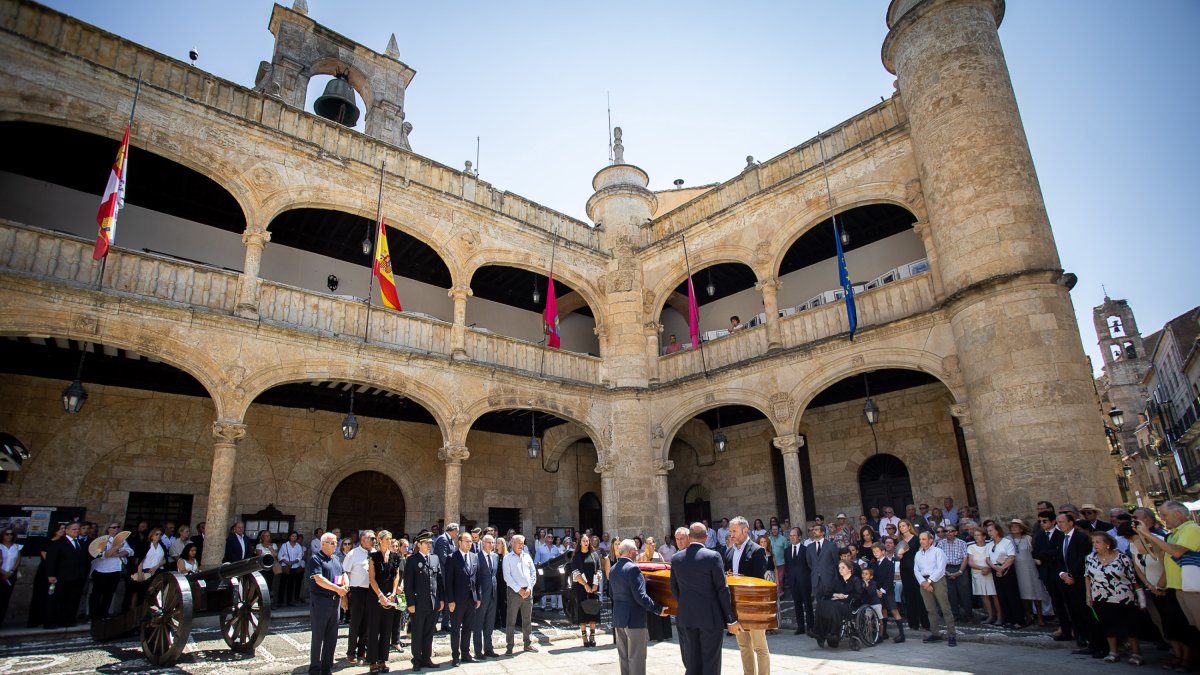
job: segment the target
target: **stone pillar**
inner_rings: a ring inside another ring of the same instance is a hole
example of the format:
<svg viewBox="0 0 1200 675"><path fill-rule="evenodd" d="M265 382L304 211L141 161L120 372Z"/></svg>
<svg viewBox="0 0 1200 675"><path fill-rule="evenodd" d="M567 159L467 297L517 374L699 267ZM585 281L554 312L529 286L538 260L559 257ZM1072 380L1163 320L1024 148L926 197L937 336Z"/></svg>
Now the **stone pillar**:
<svg viewBox="0 0 1200 675"><path fill-rule="evenodd" d="M939 301L945 298L945 292L941 277L941 272L936 249L931 233L929 221L918 221L913 224L913 229L923 243L930 270L935 299Z"/></svg>
<svg viewBox="0 0 1200 675"><path fill-rule="evenodd" d="M236 307L236 313L245 318L258 319L258 312L259 272L262 254L266 244L270 239L270 232L263 230L246 229L242 237L246 250L242 275L239 278Z"/></svg>
<svg viewBox="0 0 1200 675"><path fill-rule="evenodd" d="M628 537L641 532L661 537L662 533L655 533L669 516L658 512L666 491L659 494L660 482L655 474L656 463L662 461L663 453L653 446L649 410L643 390L626 389L613 392L608 412L612 440L607 445L605 455L611 464L611 470L601 475L608 479L605 490L612 489L605 496L606 509L610 508L614 520L605 522L611 533L615 530Z"/></svg>
<svg viewBox="0 0 1200 675"><path fill-rule="evenodd" d="M451 331L451 358L457 360L467 359L465 347L466 310L467 298L473 295L472 289L468 286L453 286L448 292L448 296L453 299L453 323Z"/></svg>
<svg viewBox="0 0 1200 675"><path fill-rule="evenodd" d="M598 340L599 352L603 355L607 353L606 341L608 336L607 324L598 324L592 329ZM609 373L609 369L606 358L599 363L599 370L600 384L603 386L611 386L612 378Z"/></svg>
<svg viewBox="0 0 1200 675"><path fill-rule="evenodd" d="M601 497L603 524L604 531L610 532L610 540L619 541L620 537L617 520L617 495L615 485L615 462L610 456L598 460L594 469L601 477Z"/></svg>
<svg viewBox="0 0 1200 675"><path fill-rule="evenodd" d="M470 454L467 448L461 445L448 445L439 449L438 454L439 459L445 462L446 467L444 493L444 517L443 526L451 522L458 522L460 514L460 504L462 463L469 458Z"/></svg>
<svg viewBox="0 0 1200 675"><path fill-rule="evenodd" d="M206 538L203 553L202 564L205 569L220 564L224 555L224 546L228 528L232 525L234 476L236 467L237 445L246 433L246 426L241 423L217 420L213 425L212 432L215 437L213 459L207 503L207 512L204 520L206 524Z"/></svg>
<svg viewBox="0 0 1200 675"><path fill-rule="evenodd" d="M674 467L674 462L670 460L656 460L654 464L654 489L658 498L657 505L659 524L656 530L647 534L655 537L657 541L664 541L664 537L669 538L672 533L670 519L669 488L668 474Z"/></svg>
<svg viewBox="0 0 1200 675"><path fill-rule="evenodd" d="M952 417L956 418L963 433L964 443L966 447L977 503L981 513L992 513L992 507L988 497L986 481L976 479L976 475L983 479L981 470L984 466L984 462L980 456L969 409L966 404L954 404L949 406L949 411ZM995 470L1003 470L1001 466Z"/></svg>
<svg viewBox="0 0 1200 675"><path fill-rule="evenodd" d="M646 368L649 384L657 384L660 380L658 367L661 350L661 337L664 327L661 323L652 321L644 324L645 333L647 341L647 364Z"/></svg>
<svg viewBox="0 0 1200 675"><path fill-rule="evenodd" d="M762 293L766 322L766 327L768 343L768 351L774 351L782 348L783 344L779 322L778 305L777 295L782 283L777 277L770 277L757 283L756 288Z"/></svg>
<svg viewBox="0 0 1200 675"><path fill-rule="evenodd" d="M790 517L793 526L799 526L803 533L807 519L804 504L803 486L799 458L799 449L805 445L805 437L798 434L789 434L773 438L773 445L779 449L782 455Z"/></svg>
<svg viewBox="0 0 1200 675"><path fill-rule="evenodd" d="M1060 283L1062 270L998 36L1005 5L1001 0L892 0L888 10L889 33L883 45L883 64L897 76L898 90L908 114L913 147L949 315L980 456L984 461L977 473L987 484L992 513L1021 513L1049 493L1075 501L1113 502L1119 498L1109 470L1102 422L1098 419L1092 372L1084 354L1068 289ZM1072 476L1069 486L1061 484L1062 476Z"/></svg>

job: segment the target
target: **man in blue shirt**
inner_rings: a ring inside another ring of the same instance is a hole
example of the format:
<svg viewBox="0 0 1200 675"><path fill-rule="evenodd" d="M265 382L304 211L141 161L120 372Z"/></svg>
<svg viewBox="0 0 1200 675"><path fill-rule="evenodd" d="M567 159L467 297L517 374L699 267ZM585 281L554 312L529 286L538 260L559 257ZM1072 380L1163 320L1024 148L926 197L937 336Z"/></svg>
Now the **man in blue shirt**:
<svg viewBox="0 0 1200 675"><path fill-rule="evenodd" d="M618 547L618 558L614 567L610 570L609 581L613 599L613 624L621 675L645 675L648 638L646 611L666 616L666 608L649 597L646 592L645 580L640 569L633 561L638 552L636 543L632 540L623 540Z"/></svg>
<svg viewBox="0 0 1200 675"><path fill-rule="evenodd" d="M320 550L311 556L308 562L306 575L309 580L309 593L312 639L311 637L309 675L331 675L336 649L340 598L347 594L342 567L334 556L338 538L332 533L324 533L320 540Z"/></svg>

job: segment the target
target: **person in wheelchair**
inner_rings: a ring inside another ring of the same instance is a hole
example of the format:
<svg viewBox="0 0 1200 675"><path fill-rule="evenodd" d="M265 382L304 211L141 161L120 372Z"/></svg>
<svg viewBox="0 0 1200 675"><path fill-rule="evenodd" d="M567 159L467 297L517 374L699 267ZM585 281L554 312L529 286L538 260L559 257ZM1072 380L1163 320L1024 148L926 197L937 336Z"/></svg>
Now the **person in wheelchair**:
<svg viewBox="0 0 1200 675"><path fill-rule="evenodd" d="M818 646L824 647L826 642L833 648L837 647L843 634L843 625L851 622L852 611L862 605L864 586L862 579L854 574L854 564L842 559L837 565L838 575L827 587L822 589L817 601L813 631L812 636L816 639Z"/></svg>

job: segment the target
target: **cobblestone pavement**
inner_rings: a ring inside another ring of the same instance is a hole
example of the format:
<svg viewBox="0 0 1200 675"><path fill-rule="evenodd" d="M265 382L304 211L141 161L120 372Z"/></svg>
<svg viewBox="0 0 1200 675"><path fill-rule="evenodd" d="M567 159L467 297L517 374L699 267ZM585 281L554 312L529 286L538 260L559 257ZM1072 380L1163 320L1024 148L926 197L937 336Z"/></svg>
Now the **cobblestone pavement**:
<svg viewBox="0 0 1200 675"><path fill-rule="evenodd" d="M794 635L791 629L780 630L768 638L772 659L772 673L1000 673L1038 672L1052 669L1056 675L1133 670L1127 664L1110 665L1082 656L1073 656L1062 644L1051 641L1045 631L1026 630L1015 636L970 625L960 632L960 646L951 649L945 642L929 645L919 642L923 634L910 632L908 642L898 646L889 642L854 653L844 645L837 650L818 648L812 639ZM100 644L94 642L84 633L37 634L18 637L0 635L0 673L191 673L211 675L230 673L305 673L310 649L307 618L294 611L278 613L271 631L252 658L229 652L214 624L195 627L182 661L174 668L155 668L143 660L138 642L133 638ZM451 668L448 636L440 633L435 641L435 660L443 665L437 672L473 674L500 673L541 673L556 670L593 673L618 673L617 656L609 634L598 635L599 648L581 648L577 631L559 616L537 614L535 618L539 654L523 653ZM650 645L647 671L660 675L683 673L676 640ZM722 673L741 673L736 641L728 635L724 641ZM410 672L407 651L391 655L392 672ZM352 667L339 658L334 671L348 675L368 672L365 666ZM1157 671L1163 654L1150 648L1147 667ZM503 654L504 633L495 633L497 651ZM340 629L340 648L345 649L346 627ZM790 610L784 613L784 626L790 625Z"/></svg>

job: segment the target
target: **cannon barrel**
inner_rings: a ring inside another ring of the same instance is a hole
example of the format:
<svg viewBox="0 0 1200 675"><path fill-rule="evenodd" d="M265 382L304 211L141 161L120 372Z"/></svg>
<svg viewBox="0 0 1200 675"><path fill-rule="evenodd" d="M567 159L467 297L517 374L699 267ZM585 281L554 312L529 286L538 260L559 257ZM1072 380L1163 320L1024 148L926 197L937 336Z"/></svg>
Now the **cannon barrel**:
<svg viewBox="0 0 1200 675"><path fill-rule="evenodd" d="M226 580L264 570L269 569L275 564L275 557L269 553L256 557L234 562L224 563L217 567L190 575L189 580L193 582L210 582L219 579Z"/></svg>

